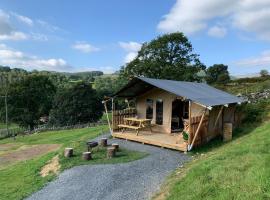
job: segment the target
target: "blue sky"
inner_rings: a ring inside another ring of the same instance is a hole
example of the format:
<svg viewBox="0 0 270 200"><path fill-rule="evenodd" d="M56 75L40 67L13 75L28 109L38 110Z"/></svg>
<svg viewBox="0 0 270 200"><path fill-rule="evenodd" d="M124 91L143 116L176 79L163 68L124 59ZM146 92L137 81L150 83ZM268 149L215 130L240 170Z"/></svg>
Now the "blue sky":
<svg viewBox="0 0 270 200"><path fill-rule="evenodd" d="M231 74L238 75L258 73L262 69L270 69L270 1L264 0L253 1L249 0L151 0L144 1L140 0L133 1L119 0L105 1L101 0L81 1L57 1L49 0L43 1L29 0L19 1L1 0L0 5L0 64L15 67L20 67L30 70L34 69L43 70L68 71L78 71L101 70L107 73L113 72L136 56L142 42L149 41L160 34L178 31L184 32L192 42L195 52L199 54L202 62L209 66L216 63L228 64Z"/></svg>

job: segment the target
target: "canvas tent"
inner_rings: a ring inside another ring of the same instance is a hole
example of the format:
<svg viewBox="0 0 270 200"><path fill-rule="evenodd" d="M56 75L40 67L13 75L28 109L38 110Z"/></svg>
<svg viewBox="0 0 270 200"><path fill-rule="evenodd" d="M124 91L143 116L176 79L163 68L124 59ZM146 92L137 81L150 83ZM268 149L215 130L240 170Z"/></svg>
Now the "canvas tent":
<svg viewBox="0 0 270 200"><path fill-rule="evenodd" d="M218 135L222 135L224 126L224 123L230 123L233 125L235 122L235 111L236 105L244 102L244 100L235 96L210 86L204 83L188 82L156 79L141 77L134 78L120 90L112 96L112 100L116 98L123 98L129 100L133 100L135 103L135 110L134 108L130 114L129 111L122 111L113 110L112 131L113 136L118 137L118 133L120 129L119 124L124 123L124 118L131 116L141 119L151 119L151 123L153 127L153 131L168 136L175 136L176 140L180 137L180 134L187 124L189 136L188 145L191 146L198 146L207 142ZM125 138L123 133L120 138ZM166 138L162 138L163 142L165 142Z"/></svg>

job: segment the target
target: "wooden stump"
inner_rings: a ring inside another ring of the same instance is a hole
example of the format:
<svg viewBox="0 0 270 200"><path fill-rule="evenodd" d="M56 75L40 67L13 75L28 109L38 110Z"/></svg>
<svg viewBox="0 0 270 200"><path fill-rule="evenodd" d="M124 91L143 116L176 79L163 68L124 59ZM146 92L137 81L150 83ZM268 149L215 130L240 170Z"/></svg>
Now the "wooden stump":
<svg viewBox="0 0 270 200"><path fill-rule="evenodd" d="M107 138L101 138L100 142L100 146L105 147L107 146Z"/></svg>
<svg viewBox="0 0 270 200"><path fill-rule="evenodd" d="M119 151L119 144L115 143L114 144L113 142L112 147L115 148L115 151Z"/></svg>
<svg viewBox="0 0 270 200"><path fill-rule="evenodd" d="M73 156L73 148L65 148L64 155L64 156L68 158Z"/></svg>
<svg viewBox="0 0 270 200"><path fill-rule="evenodd" d="M226 142L232 140L232 123L224 123L223 136L223 141Z"/></svg>
<svg viewBox="0 0 270 200"><path fill-rule="evenodd" d="M111 147L107 148L107 158L110 158L108 159L115 157L115 148L114 147Z"/></svg>
<svg viewBox="0 0 270 200"><path fill-rule="evenodd" d="M82 159L85 160L91 160L92 159L91 152L83 152L82 155Z"/></svg>

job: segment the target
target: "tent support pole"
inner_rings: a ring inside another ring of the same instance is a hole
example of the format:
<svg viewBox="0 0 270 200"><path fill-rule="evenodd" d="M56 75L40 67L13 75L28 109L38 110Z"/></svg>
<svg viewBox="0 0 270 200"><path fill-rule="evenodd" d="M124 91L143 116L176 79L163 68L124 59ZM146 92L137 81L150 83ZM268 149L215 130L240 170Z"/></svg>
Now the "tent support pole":
<svg viewBox="0 0 270 200"><path fill-rule="evenodd" d="M224 106L220 106L222 107L220 109L217 117L214 125L214 130L216 127L218 122L223 110Z"/></svg>
<svg viewBox="0 0 270 200"><path fill-rule="evenodd" d="M192 151L191 150L193 146L195 141L200 129L205 116L207 110L206 108L202 116L197 129L193 139L191 145L188 146L188 151Z"/></svg>
<svg viewBox="0 0 270 200"><path fill-rule="evenodd" d="M106 114L107 120L109 126L110 132L112 135L112 130L109 118L108 114L107 105L107 101L103 101L102 104L103 102Z"/></svg>

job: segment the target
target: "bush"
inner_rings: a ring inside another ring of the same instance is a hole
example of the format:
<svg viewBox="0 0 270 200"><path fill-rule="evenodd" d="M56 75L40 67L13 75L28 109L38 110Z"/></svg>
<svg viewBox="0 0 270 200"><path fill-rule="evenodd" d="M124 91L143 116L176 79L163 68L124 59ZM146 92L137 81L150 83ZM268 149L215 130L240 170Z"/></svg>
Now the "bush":
<svg viewBox="0 0 270 200"><path fill-rule="evenodd" d="M185 131L183 131L182 135L183 133L183 138L186 142L188 140L189 136L189 134Z"/></svg>
<svg viewBox="0 0 270 200"><path fill-rule="evenodd" d="M244 114L243 123L255 123L262 122L267 115L270 109L270 100L263 100L256 103L253 103L243 104L240 106L238 108L237 112L240 112Z"/></svg>
<svg viewBox="0 0 270 200"><path fill-rule="evenodd" d="M50 113L50 124L59 126L72 125L80 123L96 122L102 117L103 111L103 107L101 102L101 98L97 94L96 90L92 89L92 85L82 82L78 83L72 87L64 90L58 91L58 92L53 103L53 108Z"/></svg>

